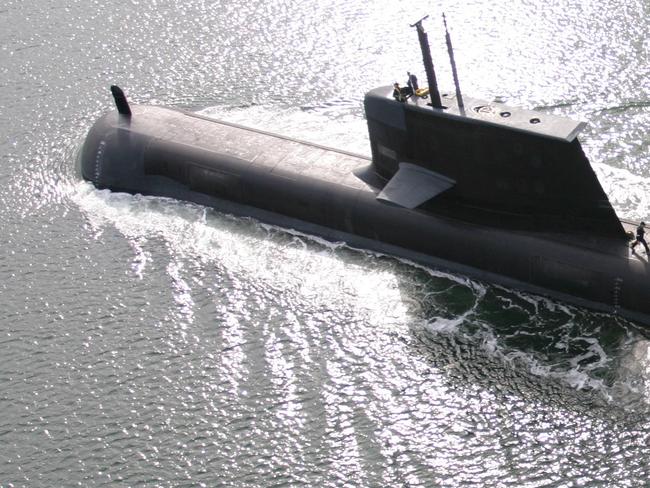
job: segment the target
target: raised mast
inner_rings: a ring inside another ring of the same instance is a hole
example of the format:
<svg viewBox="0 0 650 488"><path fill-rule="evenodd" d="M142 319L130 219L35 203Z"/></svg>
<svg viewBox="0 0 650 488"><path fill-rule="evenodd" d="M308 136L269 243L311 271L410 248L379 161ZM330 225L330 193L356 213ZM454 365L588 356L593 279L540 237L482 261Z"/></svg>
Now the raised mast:
<svg viewBox="0 0 650 488"><path fill-rule="evenodd" d="M443 108L442 105L436 77L430 50L427 33L423 30L422 22L429 17L428 15L411 25L411 27L416 27L423 58L424 65L426 74L432 103L430 104L435 108Z"/></svg>
<svg viewBox="0 0 650 488"><path fill-rule="evenodd" d="M446 42L449 55L453 78L454 81L459 111L461 115L465 115L464 103L462 97L458 77L454 55L450 36L448 31L446 19L444 12L443 14L443 19L445 30Z"/></svg>

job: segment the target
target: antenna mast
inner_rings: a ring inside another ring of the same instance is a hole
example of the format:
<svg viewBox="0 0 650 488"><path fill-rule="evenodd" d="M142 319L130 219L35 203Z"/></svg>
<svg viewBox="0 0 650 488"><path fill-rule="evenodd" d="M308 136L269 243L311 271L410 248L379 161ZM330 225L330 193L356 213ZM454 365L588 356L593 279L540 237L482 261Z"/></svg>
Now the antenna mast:
<svg viewBox="0 0 650 488"><path fill-rule="evenodd" d="M453 78L455 86L456 94L457 101L460 114L464 116L465 114L464 103L462 98L454 56L453 49L450 36L448 31L446 19L444 12L443 15L443 20L445 29L446 37L446 42L449 55Z"/></svg>
<svg viewBox="0 0 650 488"><path fill-rule="evenodd" d="M416 27L419 41L422 53L423 61L427 78L433 108L443 108L438 87L433 63L429 46L427 33L423 30L422 22L429 17L428 15L411 25L411 27Z"/></svg>

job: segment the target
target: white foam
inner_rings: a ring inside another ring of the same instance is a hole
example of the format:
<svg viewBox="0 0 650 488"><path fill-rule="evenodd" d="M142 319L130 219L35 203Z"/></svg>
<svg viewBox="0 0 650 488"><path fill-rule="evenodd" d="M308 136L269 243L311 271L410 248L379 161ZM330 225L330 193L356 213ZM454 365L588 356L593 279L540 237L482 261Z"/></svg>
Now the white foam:
<svg viewBox="0 0 650 488"><path fill-rule="evenodd" d="M461 316L449 319L450 318L437 317L433 319L425 324L425 328L432 332L437 333L456 333L460 325L464 322L465 318L465 314L461 315Z"/></svg>

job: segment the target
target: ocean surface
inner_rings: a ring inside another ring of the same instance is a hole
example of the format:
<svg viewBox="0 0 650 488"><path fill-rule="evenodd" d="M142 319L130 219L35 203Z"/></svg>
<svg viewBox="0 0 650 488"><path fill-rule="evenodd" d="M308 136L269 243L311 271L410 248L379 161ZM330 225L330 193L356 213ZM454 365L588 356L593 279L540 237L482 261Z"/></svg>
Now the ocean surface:
<svg viewBox="0 0 650 488"><path fill-rule="evenodd" d="M113 106L108 85L119 84L133 102L177 107L368 155L369 151L362 102L365 90L406 79L407 69L424 78L416 34L409 25L423 16L442 87L453 87L440 14L447 13L463 93L589 121L580 138L604 187L621 217L650 220L650 1L587 0L427 2L148 0L3 0L0 13L0 487L118 486L179 487L650 487L650 335L631 322L436 270L174 200L99 191L78 177L74 159L93 120Z"/></svg>

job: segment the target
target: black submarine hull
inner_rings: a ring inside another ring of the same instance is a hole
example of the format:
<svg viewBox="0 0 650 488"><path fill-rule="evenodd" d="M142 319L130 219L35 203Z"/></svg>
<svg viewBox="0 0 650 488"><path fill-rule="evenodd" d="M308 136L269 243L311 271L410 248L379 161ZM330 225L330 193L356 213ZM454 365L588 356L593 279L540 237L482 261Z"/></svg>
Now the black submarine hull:
<svg viewBox="0 0 650 488"><path fill-rule="evenodd" d="M80 153L79 161L82 176L99 188L183 199L238 215L252 216L262 221L412 260L426 265L462 273L471 277L554 298L600 311L617 314L650 325L650 296L647 262L631 258L626 246L591 246L587 240L568 240L554 234L522 232L475 224L420 209L407 209L382 202L376 198L386 181L369 171L371 160L362 156L206 118L189 112L149 106L133 106L131 116L110 112L99 119L91 129ZM354 174L370 176L362 179Z"/></svg>

